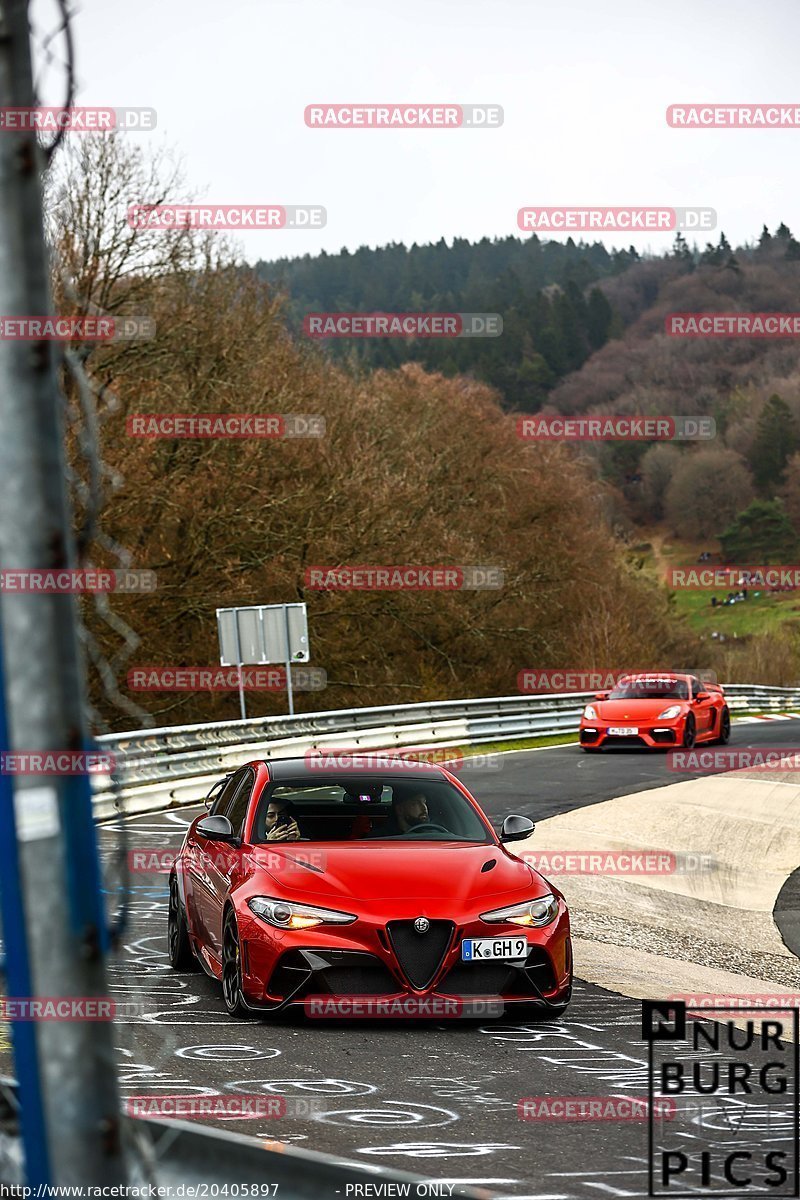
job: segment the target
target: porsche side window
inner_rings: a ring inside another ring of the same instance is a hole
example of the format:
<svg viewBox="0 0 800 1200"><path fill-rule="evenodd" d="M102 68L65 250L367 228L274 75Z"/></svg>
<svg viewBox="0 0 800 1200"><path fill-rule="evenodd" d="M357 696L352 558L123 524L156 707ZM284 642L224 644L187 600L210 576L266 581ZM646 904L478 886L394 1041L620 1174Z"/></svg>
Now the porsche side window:
<svg viewBox="0 0 800 1200"><path fill-rule="evenodd" d="M695 700L702 689L702 686L697 678L693 677L691 679L691 695L693 700Z"/></svg>

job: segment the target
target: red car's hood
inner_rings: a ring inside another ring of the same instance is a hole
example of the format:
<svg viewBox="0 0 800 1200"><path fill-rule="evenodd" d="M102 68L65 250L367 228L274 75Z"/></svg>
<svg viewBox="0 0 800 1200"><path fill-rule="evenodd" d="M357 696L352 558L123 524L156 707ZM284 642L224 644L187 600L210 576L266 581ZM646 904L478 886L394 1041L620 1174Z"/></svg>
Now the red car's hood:
<svg viewBox="0 0 800 1200"><path fill-rule="evenodd" d="M660 713L675 705L685 706L689 701L659 697L650 699L625 699L598 701L590 702L599 716L605 720L614 720L624 724L629 721L651 721L657 718Z"/></svg>
<svg viewBox="0 0 800 1200"><path fill-rule="evenodd" d="M479 846L440 842L417 843L362 843L301 845L258 847L253 856L257 874L278 884L283 895L314 895L340 901L350 897L363 900L388 899L425 899L456 900L510 891L526 891L535 896L549 892L549 886L526 864L510 857L499 847L487 844ZM311 868L297 865L305 854ZM495 864L491 869L481 870L491 860ZM285 858L286 867L275 860Z"/></svg>

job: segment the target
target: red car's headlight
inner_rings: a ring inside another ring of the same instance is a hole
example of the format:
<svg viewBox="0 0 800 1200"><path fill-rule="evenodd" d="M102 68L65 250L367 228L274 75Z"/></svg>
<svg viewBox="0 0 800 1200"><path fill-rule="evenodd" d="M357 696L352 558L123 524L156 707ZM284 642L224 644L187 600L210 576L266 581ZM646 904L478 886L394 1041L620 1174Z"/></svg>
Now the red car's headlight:
<svg viewBox="0 0 800 1200"><path fill-rule="evenodd" d="M673 705L658 714L657 720L663 719L667 720L677 718L681 712L681 705Z"/></svg>
<svg viewBox="0 0 800 1200"><path fill-rule="evenodd" d="M344 925L351 924L357 919L355 915L335 910L331 910L268 897L253 897L246 902L253 913L266 922L276 928L293 930L312 928L323 924Z"/></svg>
<svg viewBox="0 0 800 1200"><path fill-rule="evenodd" d="M487 923L513 923L518 925L539 927L544 926L552 922L558 914L558 902L555 896L550 893L542 897L519 904L481 914L481 920Z"/></svg>

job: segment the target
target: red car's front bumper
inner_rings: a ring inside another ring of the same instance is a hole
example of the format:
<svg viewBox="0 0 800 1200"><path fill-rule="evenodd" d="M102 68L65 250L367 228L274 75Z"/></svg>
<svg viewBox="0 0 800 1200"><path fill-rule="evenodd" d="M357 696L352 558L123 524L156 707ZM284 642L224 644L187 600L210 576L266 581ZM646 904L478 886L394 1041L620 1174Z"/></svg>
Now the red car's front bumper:
<svg viewBox="0 0 800 1200"><path fill-rule="evenodd" d="M671 720L657 720L647 725L639 724L631 727L637 731L624 734L610 733L610 728L620 728L620 723L613 724L600 719L590 720L582 717L580 725L580 744L585 747L598 749L615 747L666 748L678 747L682 745L684 732L685 715Z"/></svg>
<svg viewBox="0 0 800 1200"><path fill-rule="evenodd" d="M568 913L561 899L557 918L544 928L522 928L512 924L490 925L475 918L459 922L415 901L412 914L404 903L391 904L399 910L392 918L362 912L352 926L321 926L305 931L276 930L251 914L239 914L243 992L246 1003L252 1008L273 1010L293 1006L311 1007L309 997L435 998L464 1001L487 998L507 1004L534 1003L557 1006L567 1002L571 990L572 960ZM523 966L505 962L461 962L461 943L464 938L510 937L524 934L529 943L528 954ZM430 918L430 929L422 936L413 930L413 920L421 914Z"/></svg>

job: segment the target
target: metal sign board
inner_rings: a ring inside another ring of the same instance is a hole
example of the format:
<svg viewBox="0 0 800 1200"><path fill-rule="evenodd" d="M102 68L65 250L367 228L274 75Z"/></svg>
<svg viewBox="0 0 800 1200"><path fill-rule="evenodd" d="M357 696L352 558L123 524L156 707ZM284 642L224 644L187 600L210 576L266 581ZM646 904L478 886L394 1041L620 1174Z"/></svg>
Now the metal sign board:
<svg viewBox="0 0 800 1200"><path fill-rule="evenodd" d="M304 663L310 659L306 603L267 605L217 609L221 666L258 665L295 662Z"/></svg>

